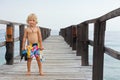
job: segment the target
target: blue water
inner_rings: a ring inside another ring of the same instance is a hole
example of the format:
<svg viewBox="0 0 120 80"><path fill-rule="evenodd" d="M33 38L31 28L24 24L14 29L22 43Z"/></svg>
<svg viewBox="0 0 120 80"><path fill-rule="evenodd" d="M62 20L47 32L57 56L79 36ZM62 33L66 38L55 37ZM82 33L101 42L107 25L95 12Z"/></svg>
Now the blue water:
<svg viewBox="0 0 120 80"><path fill-rule="evenodd" d="M110 56L106 54L105 53L104 62L104 80L120 80L120 60L115 59ZM120 37L120 32L118 31L107 31L106 33L105 42L105 46L108 47L112 48L120 52L120 47L119 49L120 45L120 39L119 35ZM0 56L0 65L5 63L5 57L4 59L6 49L4 48L6 47L0 47L0 53L1 51ZM14 50L15 55L13 56L15 56L19 55L19 42L15 42L15 52ZM5 29L1 29L0 32L1 37L0 38L0 42L5 40ZM89 46L90 47L89 49L89 53L92 53L90 54L89 54L90 64L92 64L92 59L93 47ZM93 34L94 33L90 32L89 39L93 40ZM15 37L18 37L19 35L18 30L15 30ZM17 50L18 52L16 52ZM55 33L54 34L55 36Z"/></svg>

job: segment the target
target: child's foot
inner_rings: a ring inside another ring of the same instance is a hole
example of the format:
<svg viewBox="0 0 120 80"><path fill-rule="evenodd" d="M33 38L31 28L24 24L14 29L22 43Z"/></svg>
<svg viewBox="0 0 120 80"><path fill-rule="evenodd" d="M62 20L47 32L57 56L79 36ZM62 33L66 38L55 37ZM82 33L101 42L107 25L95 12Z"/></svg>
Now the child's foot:
<svg viewBox="0 0 120 80"><path fill-rule="evenodd" d="M26 75L29 76L32 74L29 72L27 72Z"/></svg>
<svg viewBox="0 0 120 80"><path fill-rule="evenodd" d="M40 76L44 76L45 75L41 72L40 71Z"/></svg>

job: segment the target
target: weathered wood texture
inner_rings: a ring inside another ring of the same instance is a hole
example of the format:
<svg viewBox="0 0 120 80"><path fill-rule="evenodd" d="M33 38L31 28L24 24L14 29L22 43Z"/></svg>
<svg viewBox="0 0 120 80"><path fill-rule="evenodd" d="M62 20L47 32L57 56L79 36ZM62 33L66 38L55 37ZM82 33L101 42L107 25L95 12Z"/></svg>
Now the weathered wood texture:
<svg viewBox="0 0 120 80"><path fill-rule="evenodd" d="M13 64L14 59L13 61L14 53L14 28L13 24L9 23L11 24L7 24L6 35L6 55L5 53L6 64L10 65Z"/></svg>
<svg viewBox="0 0 120 80"><path fill-rule="evenodd" d="M95 23L95 25L94 29L95 27L94 31L95 29L94 34L94 44L93 48L94 46L93 51L93 80L103 80L103 70L104 56L104 43L105 37L104 39L105 35L106 22L99 22L99 21Z"/></svg>
<svg viewBox="0 0 120 80"><path fill-rule="evenodd" d="M76 25L72 25L71 28L72 33L71 36L71 44L72 50L76 50L76 48L77 44L76 46L77 40L77 26Z"/></svg>
<svg viewBox="0 0 120 80"><path fill-rule="evenodd" d="M89 65L88 60L88 24L83 23L83 24L78 25L78 36L77 40L78 38L77 43L77 55L81 55L82 61L81 59L82 63L83 66L88 66Z"/></svg>

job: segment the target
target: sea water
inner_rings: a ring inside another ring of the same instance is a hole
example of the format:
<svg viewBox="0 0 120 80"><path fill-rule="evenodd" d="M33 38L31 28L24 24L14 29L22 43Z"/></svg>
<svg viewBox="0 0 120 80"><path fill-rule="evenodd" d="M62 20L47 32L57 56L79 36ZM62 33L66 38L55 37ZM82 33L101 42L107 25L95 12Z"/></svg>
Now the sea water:
<svg viewBox="0 0 120 80"><path fill-rule="evenodd" d="M105 79L103 80L120 80L120 60L118 60L106 54L105 53L104 66L104 77ZM106 38L105 43L106 47L109 47L115 50L120 52L120 36L119 38L120 34L120 31L110 31L112 32L109 31L107 32L106 33Z"/></svg>
<svg viewBox="0 0 120 80"><path fill-rule="evenodd" d="M106 54L104 54L104 80L120 80L120 60L118 60ZM113 49L120 52L120 36L119 38L120 34L120 31L106 31L105 36L105 46ZM93 56L93 47L89 46L89 54L90 52L89 57L89 63L92 64ZM89 39L93 40L94 36L93 38L93 34L95 33L91 32L89 34L90 39L89 37Z"/></svg>
<svg viewBox="0 0 120 80"><path fill-rule="evenodd" d="M120 80L120 60L115 59L110 56L106 54L105 53L104 60L104 80ZM120 36L119 38L120 34L120 31L108 31L104 34L106 35L105 40L105 46L108 47L109 47L116 50L120 52ZM0 47L0 65L4 64L5 62L5 51L6 53L5 45L4 47ZM19 54L19 41L17 42L15 42L15 47L14 47L15 49L14 54L15 52L14 56L20 55ZM0 41L0 42L5 41L5 29L1 29L3 30L0 29L0 36L1 34ZM89 46L90 47L89 50L89 54L90 52L89 56L90 62L88 63L92 64L93 47ZM18 37L19 36L18 31L19 30L15 30L15 37ZM91 31L89 36L91 40L92 39L93 41L93 34Z"/></svg>

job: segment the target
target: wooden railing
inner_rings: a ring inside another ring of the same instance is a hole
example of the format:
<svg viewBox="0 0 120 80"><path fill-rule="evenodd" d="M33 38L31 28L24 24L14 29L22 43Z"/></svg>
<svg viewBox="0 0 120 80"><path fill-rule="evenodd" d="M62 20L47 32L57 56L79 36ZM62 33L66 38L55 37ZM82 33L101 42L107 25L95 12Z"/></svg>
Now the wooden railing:
<svg viewBox="0 0 120 80"><path fill-rule="evenodd" d="M6 46L6 55L5 53L6 64L11 65L14 63L14 42L19 41L20 41L20 56L21 54L22 48L21 50L22 46L22 42L24 31L25 26L27 26L27 24L13 22L2 20L0 20L0 24L6 25L6 41L0 42L0 47L5 46ZM42 37L43 40L50 36L50 34L51 30L48 28L40 27L41 31ZM14 29L15 25L19 26L19 37L15 38L14 37Z"/></svg>
<svg viewBox="0 0 120 80"><path fill-rule="evenodd" d="M104 53L106 53L114 58L119 59L120 61L120 52L114 50L110 48L103 46L105 45L104 41L105 43L105 37L106 25L106 21L110 19L114 18L118 16L120 16L120 8L117 9L106 14L102 16L95 19L85 21L79 24L70 26L65 28L62 28L60 31L60 35L62 35L67 43L71 45L73 50L73 48L76 49L77 55L80 56L81 56L82 66L87 66L89 65L88 61L89 63L88 55L89 55L88 51L89 47L87 46L89 45L93 46L93 63L92 80L103 80L103 76L104 60ZM88 33L89 29L88 28L89 26L87 25L91 23L95 24L94 25L94 39L93 41L88 39ZM77 29L75 29L73 31L73 27Z"/></svg>

